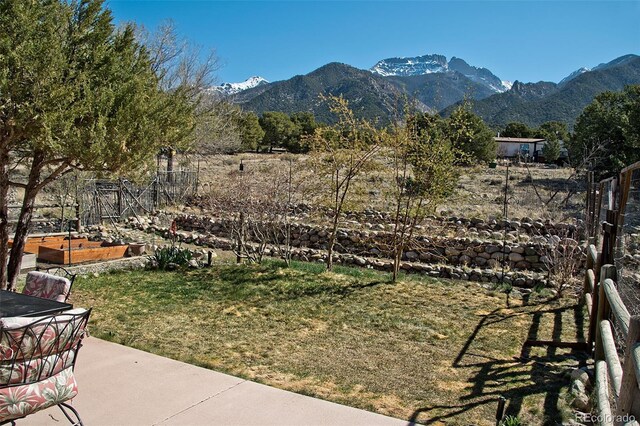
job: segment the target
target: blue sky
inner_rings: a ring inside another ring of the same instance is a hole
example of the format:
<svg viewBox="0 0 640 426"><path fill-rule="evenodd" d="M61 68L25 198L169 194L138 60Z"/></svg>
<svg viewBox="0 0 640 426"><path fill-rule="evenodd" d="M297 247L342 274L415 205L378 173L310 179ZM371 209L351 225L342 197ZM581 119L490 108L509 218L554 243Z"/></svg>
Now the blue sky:
<svg viewBox="0 0 640 426"><path fill-rule="evenodd" d="M206 49L215 49L223 65L218 74L218 82L237 82L258 74L272 81L287 79L298 74L305 74L329 62L343 62L359 68L369 68L381 59L397 56L415 56L434 53L460 57L472 65L486 67L503 80L538 81L557 81L582 66L591 67L629 53L640 54L640 1L349 1L257 1L140 1L106 0L117 22L134 21L151 28L168 19L173 20L180 34Z"/></svg>

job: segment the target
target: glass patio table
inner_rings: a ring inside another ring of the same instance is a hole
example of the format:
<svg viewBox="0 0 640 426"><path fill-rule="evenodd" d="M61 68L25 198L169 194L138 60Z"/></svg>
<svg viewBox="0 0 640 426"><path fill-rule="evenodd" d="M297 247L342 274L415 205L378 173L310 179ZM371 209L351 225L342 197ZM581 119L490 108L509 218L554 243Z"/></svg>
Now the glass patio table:
<svg viewBox="0 0 640 426"><path fill-rule="evenodd" d="M46 315L72 309L73 305L57 301L4 290L0 290L0 317L7 317L24 316L29 317Z"/></svg>

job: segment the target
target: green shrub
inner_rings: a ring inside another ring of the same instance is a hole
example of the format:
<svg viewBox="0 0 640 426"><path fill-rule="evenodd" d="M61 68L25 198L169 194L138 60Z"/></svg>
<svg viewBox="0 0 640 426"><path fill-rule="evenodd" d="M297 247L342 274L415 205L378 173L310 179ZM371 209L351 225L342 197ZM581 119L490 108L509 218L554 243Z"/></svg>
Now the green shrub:
<svg viewBox="0 0 640 426"><path fill-rule="evenodd" d="M166 270L178 267L184 267L188 266L190 261L193 257L193 255L189 249L173 246L163 247L156 250L153 256L150 256L151 264L154 269Z"/></svg>

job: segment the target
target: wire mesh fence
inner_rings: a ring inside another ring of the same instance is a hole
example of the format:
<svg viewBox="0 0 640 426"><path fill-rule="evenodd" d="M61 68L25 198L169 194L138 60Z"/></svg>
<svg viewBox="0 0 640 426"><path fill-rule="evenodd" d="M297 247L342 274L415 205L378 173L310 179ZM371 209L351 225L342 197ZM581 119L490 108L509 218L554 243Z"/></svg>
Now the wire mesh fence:
<svg viewBox="0 0 640 426"><path fill-rule="evenodd" d="M198 182L197 172L188 171L175 171L173 172L159 172L153 179L143 184L136 184L124 179L112 180L86 180L80 193L79 216L82 225L93 225L108 222L114 223L129 217L148 213L160 208L181 203L191 196L195 195Z"/></svg>
<svg viewBox="0 0 640 426"><path fill-rule="evenodd" d="M614 257L617 274L618 289L625 305L631 314L640 314L640 163L636 163L621 174L620 185L620 209L618 217L617 240L614 253Z"/></svg>

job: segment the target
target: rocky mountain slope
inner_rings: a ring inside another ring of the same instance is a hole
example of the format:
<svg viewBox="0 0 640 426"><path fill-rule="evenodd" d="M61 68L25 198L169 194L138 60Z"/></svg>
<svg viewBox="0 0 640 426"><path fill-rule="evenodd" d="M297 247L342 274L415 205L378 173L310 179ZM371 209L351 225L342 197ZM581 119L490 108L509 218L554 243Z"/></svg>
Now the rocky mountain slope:
<svg viewBox="0 0 640 426"><path fill-rule="evenodd" d="M609 90L617 91L629 84L640 84L640 56L626 55L590 69L582 68L572 73L558 83L548 82L529 83L504 81L485 68L474 67L456 56L448 60L444 55L425 55L408 58L390 58L379 61L369 70L362 70L345 64L331 63L305 75L299 75L287 80L270 83L259 77L253 77L242 83L229 83L215 88L216 93L226 96L243 108L260 114L269 110L291 113L301 111L313 111L318 121L331 122L334 118L319 98L321 94L345 96L358 116L384 123L397 118L406 98L413 102L421 110L448 114L465 99L471 100L474 111L490 124L499 127L511 121L520 121L533 126L552 120L565 121L571 126L584 107L599 93Z"/></svg>
<svg viewBox="0 0 640 426"><path fill-rule="evenodd" d="M321 94L341 96L349 100L351 108L361 117L388 123L399 112L398 103L403 93L397 86L381 76L340 63L330 63L306 75L299 75L285 81L281 81L258 87L244 91L232 98L234 102L240 103L244 109L253 111L259 114L266 111L280 111L290 113L301 111L309 111L314 113L318 121L325 122L332 122L336 119L329 111L326 105L319 98Z"/></svg>
<svg viewBox="0 0 640 426"><path fill-rule="evenodd" d="M618 91L631 84L640 84L640 57L635 55L627 55L607 63L599 65L590 71L575 72L557 84L549 82L527 83L515 82L509 91L471 102L472 109L488 123L496 127L501 127L512 121L519 121L531 126L537 126L547 121L563 121L572 126L578 116L597 94L607 91ZM442 114L446 116L452 111L455 105L443 109Z"/></svg>

